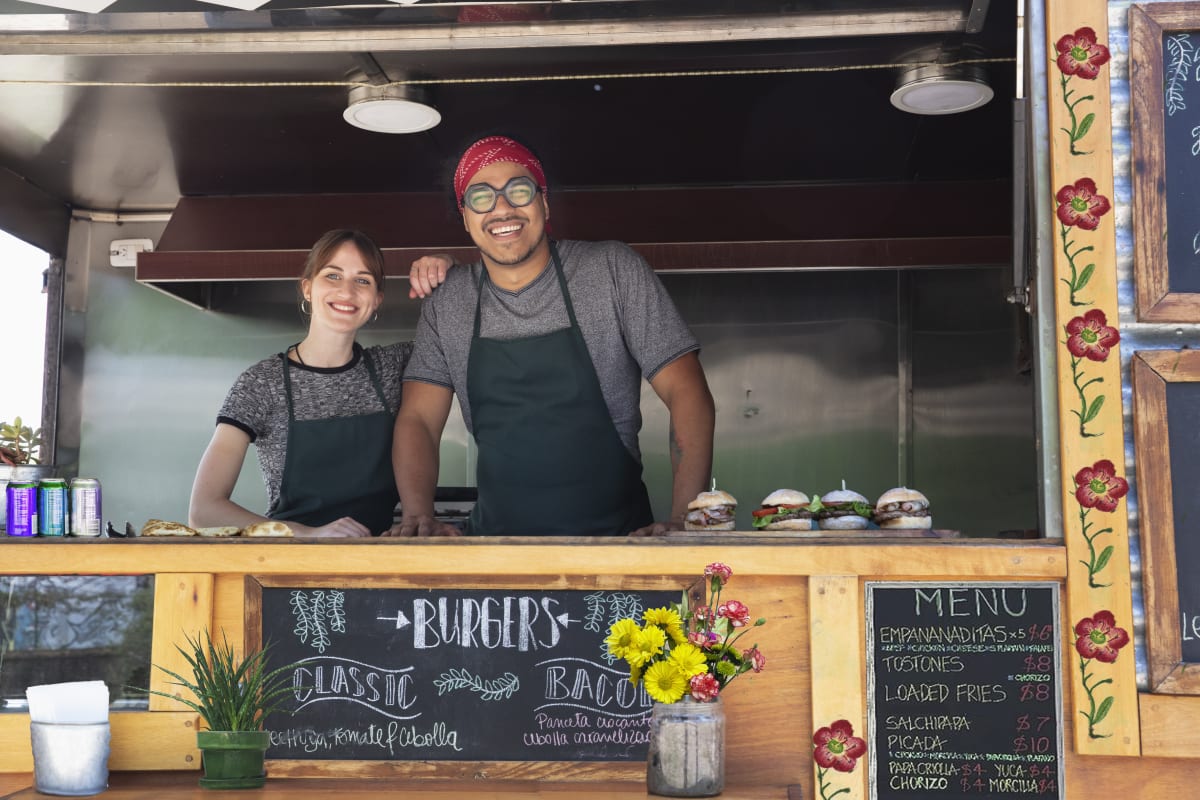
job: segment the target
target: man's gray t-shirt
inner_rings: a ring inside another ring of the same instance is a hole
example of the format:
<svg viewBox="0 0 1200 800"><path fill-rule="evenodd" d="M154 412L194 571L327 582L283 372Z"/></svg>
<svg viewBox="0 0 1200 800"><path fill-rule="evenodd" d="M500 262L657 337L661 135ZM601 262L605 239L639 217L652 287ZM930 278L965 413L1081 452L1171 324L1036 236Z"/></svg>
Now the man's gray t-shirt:
<svg viewBox="0 0 1200 800"><path fill-rule="evenodd" d="M232 425L246 432L257 448L261 471L267 490L269 504L267 513L274 511L278 503L287 449L289 419L281 358L276 354L248 368L236 380L219 411L217 422ZM357 416L379 412L382 408L363 360L364 349L355 342L352 360L342 367L324 368L305 366L292 361L289 371L296 420L313 420ZM412 351L412 342L367 348L390 413L395 414L400 404L401 378Z"/></svg>
<svg viewBox="0 0 1200 800"><path fill-rule="evenodd" d="M623 243L564 241L557 243L572 304L610 415L625 447L640 461L637 438L641 425L640 401L642 376L650 381L665 365L700 347L658 278L642 257ZM488 280L479 293L483 264L477 263L449 271L445 283L423 302L412 357L403 380L427 382L455 390L469 432L472 428L467 382L467 368L477 297L481 298L481 337L507 339L530 337L569 327L569 318L552 264L532 282L516 292L504 291Z"/></svg>

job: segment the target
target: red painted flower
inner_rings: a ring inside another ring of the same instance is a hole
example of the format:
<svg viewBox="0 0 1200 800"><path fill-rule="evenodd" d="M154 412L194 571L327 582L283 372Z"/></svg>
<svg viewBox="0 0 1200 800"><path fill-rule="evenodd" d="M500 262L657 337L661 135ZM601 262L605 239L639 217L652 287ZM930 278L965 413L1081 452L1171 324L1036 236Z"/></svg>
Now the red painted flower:
<svg viewBox="0 0 1200 800"><path fill-rule="evenodd" d="M1098 194L1095 182L1090 178L1084 177L1076 181L1074 185L1067 185L1059 189L1055 196L1058 205L1056 215L1064 225L1078 227L1084 230L1094 230L1098 227L1100 218L1111 209L1110 201L1102 195Z"/></svg>
<svg viewBox="0 0 1200 800"><path fill-rule="evenodd" d="M750 623L750 612L747 606L739 601L735 600L729 600L719 604L717 611L718 616L727 618L734 628L744 627Z"/></svg>
<svg viewBox="0 0 1200 800"><path fill-rule="evenodd" d="M1074 630L1077 636L1076 649L1083 658L1094 658L1105 663L1112 663L1117 659L1118 651L1130 641L1130 637L1124 629L1117 627L1112 613L1107 610L1101 610L1092 617L1082 619L1076 624Z"/></svg>
<svg viewBox="0 0 1200 800"><path fill-rule="evenodd" d="M840 772L852 772L856 765L856 761L866 753L866 744L863 739L853 736L853 728L847 720L838 720L828 727L822 727L814 733L813 740L815 745L814 758L819 766L826 769L831 767Z"/></svg>
<svg viewBox="0 0 1200 800"><path fill-rule="evenodd" d="M750 663L755 673L761 672L765 667L766 660L764 655L759 650L756 645L743 652L743 658L746 662Z"/></svg>
<svg viewBox="0 0 1200 800"><path fill-rule="evenodd" d="M1099 460L1093 466L1081 469L1074 477L1077 488L1075 493L1077 501L1085 508L1096 508L1101 511L1112 512L1117 508L1119 500L1128 493L1129 487L1125 479L1116 475L1114 464L1109 460Z"/></svg>
<svg viewBox="0 0 1200 800"><path fill-rule="evenodd" d="M692 677L689 685L691 697L698 702L708 702L716 699L720 690L720 686L718 680L711 674L706 672Z"/></svg>
<svg viewBox="0 0 1200 800"><path fill-rule="evenodd" d="M1098 43L1095 31L1088 27L1081 27L1072 35L1065 35L1056 42L1058 68L1066 75L1077 75L1083 79L1093 80L1097 77L1100 67L1110 60L1110 52L1106 46Z"/></svg>
<svg viewBox="0 0 1200 800"><path fill-rule="evenodd" d="M1068 336L1067 347L1071 354L1077 358L1085 357L1093 361L1102 362L1108 358L1111 348L1121 340L1117 328L1107 325L1106 315L1100 309L1092 309L1082 316L1071 319L1065 327Z"/></svg>
<svg viewBox="0 0 1200 800"><path fill-rule="evenodd" d="M704 575L710 578L717 577L723 582L728 582L732 575L732 569L728 566L720 562L713 562L705 567Z"/></svg>

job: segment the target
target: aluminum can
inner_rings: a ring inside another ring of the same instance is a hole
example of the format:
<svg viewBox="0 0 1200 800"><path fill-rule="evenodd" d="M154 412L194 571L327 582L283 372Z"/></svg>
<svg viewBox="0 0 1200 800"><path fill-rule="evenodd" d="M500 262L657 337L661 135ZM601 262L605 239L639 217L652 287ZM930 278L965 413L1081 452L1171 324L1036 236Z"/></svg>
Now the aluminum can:
<svg viewBox="0 0 1200 800"><path fill-rule="evenodd" d="M101 491L99 480L93 478L77 477L70 482L69 534L78 537L99 537L102 532Z"/></svg>
<svg viewBox="0 0 1200 800"><path fill-rule="evenodd" d="M33 537L38 533L38 488L36 482L28 481L24 482L18 481L9 483L6 490L7 535L19 537Z"/></svg>
<svg viewBox="0 0 1200 800"><path fill-rule="evenodd" d="M68 496L66 482L60 478L48 478L40 481L38 487L38 531L40 536L55 537L61 537L66 535L67 527L67 516Z"/></svg>

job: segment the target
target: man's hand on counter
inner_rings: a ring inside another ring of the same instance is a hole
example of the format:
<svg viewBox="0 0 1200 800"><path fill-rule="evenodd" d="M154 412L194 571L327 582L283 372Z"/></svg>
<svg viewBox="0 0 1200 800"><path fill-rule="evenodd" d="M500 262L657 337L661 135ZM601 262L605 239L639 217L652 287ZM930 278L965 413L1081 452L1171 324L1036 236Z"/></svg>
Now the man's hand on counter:
<svg viewBox="0 0 1200 800"><path fill-rule="evenodd" d="M456 526L437 520L433 515L417 515L405 518L382 535L392 537L425 537L448 536L461 536L462 532Z"/></svg>
<svg viewBox="0 0 1200 800"><path fill-rule="evenodd" d="M665 522L656 522L644 527L631 532L627 535L630 537L640 537L663 536L675 531L680 531L684 529L683 520L672 520Z"/></svg>

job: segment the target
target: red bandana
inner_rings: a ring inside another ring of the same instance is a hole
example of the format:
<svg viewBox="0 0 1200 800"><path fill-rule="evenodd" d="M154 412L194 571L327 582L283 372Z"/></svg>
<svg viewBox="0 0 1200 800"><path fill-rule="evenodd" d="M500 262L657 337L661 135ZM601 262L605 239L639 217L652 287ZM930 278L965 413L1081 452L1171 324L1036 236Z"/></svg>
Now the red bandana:
<svg viewBox="0 0 1200 800"><path fill-rule="evenodd" d="M541 163L526 147L511 139L503 136L491 136L480 140L469 146L460 159L454 175L454 189L456 198L461 206L467 184L479 171L493 163L502 162L515 163L527 169L545 193L545 177Z"/></svg>

